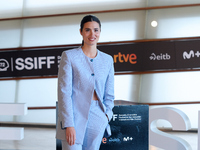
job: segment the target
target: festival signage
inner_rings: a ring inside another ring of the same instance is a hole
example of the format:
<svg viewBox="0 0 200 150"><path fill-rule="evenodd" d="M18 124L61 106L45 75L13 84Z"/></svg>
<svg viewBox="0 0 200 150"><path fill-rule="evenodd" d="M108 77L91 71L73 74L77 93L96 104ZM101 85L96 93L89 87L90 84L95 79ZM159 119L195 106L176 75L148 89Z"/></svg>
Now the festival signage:
<svg viewBox="0 0 200 150"><path fill-rule="evenodd" d="M174 42L173 42L167 41L169 42L150 42L144 43L146 44L141 43L143 46L142 63L143 61L142 67L142 71L150 71L155 70L153 71L160 70L167 70L176 69L176 51L174 46Z"/></svg>
<svg viewBox="0 0 200 150"><path fill-rule="evenodd" d="M175 44L176 53L177 53L176 59L177 69L181 69L188 68L188 69L195 68L199 68L200 66L200 40L196 40L192 41L176 41Z"/></svg>
<svg viewBox="0 0 200 150"><path fill-rule="evenodd" d="M3 78L10 77L27 77L32 76L30 77L41 76L46 76L57 75L60 60L62 51L69 49L70 48L67 48L63 49L50 49L30 50L12 51L8 51L0 52L0 77L5 77Z"/></svg>
<svg viewBox="0 0 200 150"><path fill-rule="evenodd" d="M115 72L119 72L134 71L142 71L142 52L141 48L142 48L140 44L129 43L129 44L111 45L103 45L99 46L99 49L104 52L109 54L113 57Z"/></svg>
<svg viewBox="0 0 200 150"><path fill-rule="evenodd" d="M110 122L109 123L111 127L111 131L112 135L111 136L107 138L103 138L102 141L101 145L100 150L129 150L133 149L138 150L148 150L149 148L149 133L148 135L149 129L149 106L147 105L126 105L124 106L115 106L113 109L113 116Z"/></svg>
<svg viewBox="0 0 200 150"><path fill-rule="evenodd" d="M200 54L199 50L200 40L191 40L187 41L165 41L149 42L129 43L113 44L99 45L98 49L112 56L113 58L115 71L116 73L123 72L136 72L172 70L188 69L199 68L200 66ZM6 78L29 77L36 77L55 76L57 75L62 52L71 49L75 47L63 47L61 48L56 48L42 49L42 48L26 50L4 51L0 51L0 78Z"/></svg>
<svg viewBox="0 0 200 150"><path fill-rule="evenodd" d="M126 105L122 106L114 106L113 111L113 116L110 122L109 123L111 127L111 131L112 135L111 136L106 138L104 137L102 140L101 145L99 150L129 150L133 149L140 150L148 150L149 148L149 106L147 105ZM56 139L56 149L58 150L62 150L62 146L61 141L62 140ZM56 103L56 123L59 123L57 122L58 116L58 103Z"/></svg>

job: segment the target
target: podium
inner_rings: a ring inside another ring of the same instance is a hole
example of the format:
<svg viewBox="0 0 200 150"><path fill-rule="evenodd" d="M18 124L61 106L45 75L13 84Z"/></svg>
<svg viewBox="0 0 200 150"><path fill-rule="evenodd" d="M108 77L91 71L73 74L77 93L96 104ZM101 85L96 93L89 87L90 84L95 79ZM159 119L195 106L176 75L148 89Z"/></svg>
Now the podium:
<svg viewBox="0 0 200 150"><path fill-rule="evenodd" d="M149 106L147 105L138 105L135 103L123 101L116 101L113 110L113 117L110 122L111 130L112 135L111 136L107 138L103 138L101 143L100 150L148 150L149 148L149 136L148 132L149 124ZM57 139L56 144L57 150L62 150L61 141Z"/></svg>

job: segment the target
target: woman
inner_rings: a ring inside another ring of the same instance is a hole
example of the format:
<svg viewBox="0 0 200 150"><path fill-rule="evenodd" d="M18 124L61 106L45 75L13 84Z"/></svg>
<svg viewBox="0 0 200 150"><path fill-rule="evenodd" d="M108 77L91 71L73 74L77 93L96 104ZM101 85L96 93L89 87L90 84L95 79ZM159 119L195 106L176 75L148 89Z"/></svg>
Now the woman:
<svg viewBox="0 0 200 150"><path fill-rule="evenodd" d="M112 117L113 114L112 109L114 106L114 73L113 60L111 56L102 52L97 49L97 42L98 42L101 30L101 24L98 18L92 15L87 15L82 19L80 27L80 34L82 35L83 39L82 47L76 48L71 50L63 51L58 74L58 122L57 129L56 138L62 140L62 146L63 150L97 150L99 149L105 130L108 135L110 135L110 127L108 123Z"/></svg>

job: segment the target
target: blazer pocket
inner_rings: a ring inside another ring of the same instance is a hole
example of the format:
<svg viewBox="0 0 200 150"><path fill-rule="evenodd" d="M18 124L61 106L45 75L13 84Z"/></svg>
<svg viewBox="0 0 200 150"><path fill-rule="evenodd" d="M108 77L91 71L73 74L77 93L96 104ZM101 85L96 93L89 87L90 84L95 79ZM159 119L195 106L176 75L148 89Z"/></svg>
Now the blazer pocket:
<svg viewBox="0 0 200 150"><path fill-rule="evenodd" d="M62 126L62 121L60 121L60 126L62 130L65 130L67 128L63 127Z"/></svg>

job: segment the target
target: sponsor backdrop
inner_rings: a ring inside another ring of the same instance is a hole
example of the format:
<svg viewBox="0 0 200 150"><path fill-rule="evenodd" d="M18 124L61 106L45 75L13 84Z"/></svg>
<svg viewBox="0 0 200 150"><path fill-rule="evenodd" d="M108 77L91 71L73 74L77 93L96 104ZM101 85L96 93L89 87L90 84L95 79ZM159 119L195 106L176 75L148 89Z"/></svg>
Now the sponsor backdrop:
<svg viewBox="0 0 200 150"><path fill-rule="evenodd" d="M114 61L115 72L135 72L152 71L175 70L199 68L200 67L200 63L199 59L200 55L200 40L188 40L186 41L170 41L148 42L134 43L116 44L112 44L102 45L98 46L98 49L112 56ZM71 49L75 47L66 47L62 48L40 49L23 50L13 51L0 51L0 78L25 77L32 77L53 76L57 75L58 70L62 52Z"/></svg>

